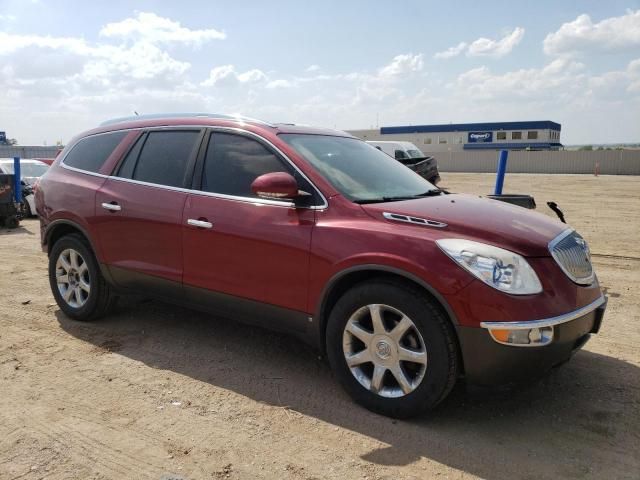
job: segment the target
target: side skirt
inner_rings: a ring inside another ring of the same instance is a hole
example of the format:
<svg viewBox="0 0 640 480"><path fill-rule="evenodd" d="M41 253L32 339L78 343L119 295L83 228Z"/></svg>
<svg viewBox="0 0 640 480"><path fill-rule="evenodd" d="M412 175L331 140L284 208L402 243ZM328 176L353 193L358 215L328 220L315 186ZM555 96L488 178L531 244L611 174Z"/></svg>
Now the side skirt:
<svg viewBox="0 0 640 480"><path fill-rule="evenodd" d="M117 267L101 265L101 270L109 272L106 278L116 289L121 294L133 293L152 297L162 301L205 312L231 320L293 335L315 348L318 346L317 329L312 327L316 324L310 314L248 299L189 285L185 285L170 280Z"/></svg>

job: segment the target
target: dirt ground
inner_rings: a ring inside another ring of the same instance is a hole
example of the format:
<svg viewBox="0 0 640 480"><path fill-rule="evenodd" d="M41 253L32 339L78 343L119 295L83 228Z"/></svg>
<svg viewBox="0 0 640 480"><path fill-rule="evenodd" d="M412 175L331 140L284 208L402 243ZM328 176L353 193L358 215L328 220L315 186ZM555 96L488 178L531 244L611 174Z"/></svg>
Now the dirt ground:
<svg viewBox="0 0 640 480"><path fill-rule="evenodd" d="M288 337L153 301L133 297L121 301L115 313L102 321L86 324L69 320L59 311L49 290L45 255L39 249L38 220L27 220L17 231L0 230L0 479L25 479L388 479L479 478L492 479L640 479L640 177L524 175L508 175L505 192L534 194L540 211L553 216L545 201L556 201L568 219L590 242L599 278L610 299L602 330L571 361L544 380L516 390L478 391L457 387L450 398L431 415L409 421L396 421L373 414L354 404L338 386L326 364L312 351ZM457 192L489 193L494 178L488 174L443 174L443 185Z"/></svg>

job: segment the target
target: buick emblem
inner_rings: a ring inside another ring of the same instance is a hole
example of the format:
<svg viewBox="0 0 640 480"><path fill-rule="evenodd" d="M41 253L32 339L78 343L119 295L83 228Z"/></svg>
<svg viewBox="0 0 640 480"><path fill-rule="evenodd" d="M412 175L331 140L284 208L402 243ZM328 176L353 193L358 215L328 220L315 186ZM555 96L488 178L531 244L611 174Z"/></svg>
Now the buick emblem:
<svg viewBox="0 0 640 480"><path fill-rule="evenodd" d="M379 341L376 345L376 353L379 357L383 359L387 359L391 354L391 348L390 346L387 342L383 341Z"/></svg>

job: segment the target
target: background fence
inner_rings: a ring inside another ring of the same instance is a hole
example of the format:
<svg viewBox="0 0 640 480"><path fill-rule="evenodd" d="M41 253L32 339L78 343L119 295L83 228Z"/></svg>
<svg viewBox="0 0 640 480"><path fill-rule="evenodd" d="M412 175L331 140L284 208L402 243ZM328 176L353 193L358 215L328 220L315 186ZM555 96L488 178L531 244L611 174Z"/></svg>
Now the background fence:
<svg viewBox="0 0 640 480"><path fill-rule="evenodd" d="M618 175L640 175L640 150L608 150L603 151L510 151L507 171L513 173L579 174L593 174L599 163L599 174ZM492 173L496 171L499 151L459 151L457 152L442 152L426 153L435 157L438 162L439 169L444 172ZM0 158L10 158L17 156L24 158L56 158L59 147L53 146L0 146Z"/></svg>
<svg viewBox="0 0 640 480"><path fill-rule="evenodd" d="M599 163L599 174L616 175L640 175L640 150L607 150L603 151L513 151L509 152L507 171L513 173L579 174L593 174ZM496 172L499 151L461 151L457 152L444 152L426 153L437 158L439 170L445 172L456 172L491 173Z"/></svg>
<svg viewBox="0 0 640 480"><path fill-rule="evenodd" d="M12 158L16 156L27 159L34 158L55 158L60 147L54 146L10 146L0 145L0 158Z"/></svg>

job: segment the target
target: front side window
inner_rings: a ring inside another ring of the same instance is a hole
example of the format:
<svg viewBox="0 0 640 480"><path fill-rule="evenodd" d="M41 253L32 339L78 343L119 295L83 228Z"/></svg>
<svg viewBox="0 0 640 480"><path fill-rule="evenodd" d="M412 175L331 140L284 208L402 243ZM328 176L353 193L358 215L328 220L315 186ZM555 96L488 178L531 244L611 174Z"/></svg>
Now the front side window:
<svg viewBox="0 0 640 480"><path fill-rule="evenodd" d="M98 172L107 159L128 133L125 131L119 131L110 133L95 135L87 137L79 141L65 157L63 163L68 166L91 172Z"/></svg>
<svg viewBox="0 0 640 480"><path fill-rule="evenodd" d="M281 172L292 173L277 156L261 143L254 139L239 135L224 133L213 133L209 141L202 174L202 190L214 193L245 197L257 197L251 190L251 185L258 176L273 172Z"/></svg>
<svg viewBox="0 0 640 480"><path fill-rule="evenodd" d="M342 194L351 201L363 203L367 202L390 201L406 197L421 196L435 189L433 185L397 161L368 144L356 138L301 134L281 134L280 138L292 147L304 158Z"/></svg>
<svg viewBox="0 0 640 480"><path fill-rule="evenodd" d="M407 153L405 151L401 150L396 150L395 149L394 154L396 160L400 160L407 159L408 157Z"/></svg>
<svg viewBox="0 0 640 480"><path fill-rule="evenodd" d="M190 158L195 152L200 131L181 130L179 131L152 131L147 134L144 144L140 144L140 138L121 167L118 175L149 183L178 187L184 187L186 169ZM130 165L132 161L136 165ZM137 162L135 158L137 153Z"/></svg>

